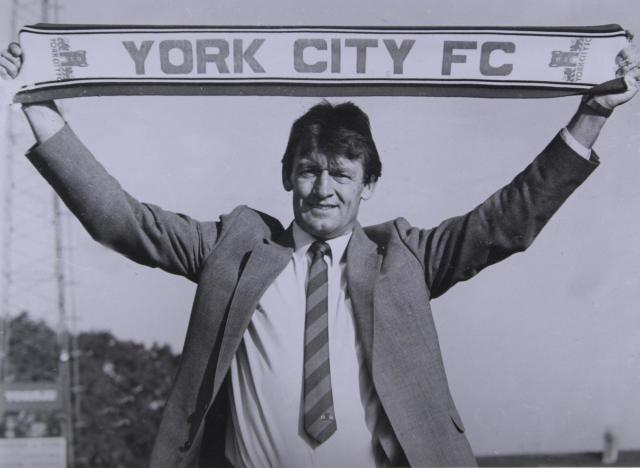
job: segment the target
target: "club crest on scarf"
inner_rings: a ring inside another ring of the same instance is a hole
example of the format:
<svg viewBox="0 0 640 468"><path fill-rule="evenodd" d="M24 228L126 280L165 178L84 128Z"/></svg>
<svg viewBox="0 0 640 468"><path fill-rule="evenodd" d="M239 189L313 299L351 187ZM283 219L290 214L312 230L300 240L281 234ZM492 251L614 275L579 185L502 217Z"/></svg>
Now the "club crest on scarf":
<svg viewBox="0 0 640 468"><path fill-rule="evenodd" d="M73 78L73 71L74 67L86 67L88 66L86 50L71 50L71 48L68 40L60 37L50 39L52 63L55 70L57 79L61 80Z"/></svg>
<svg viewBox="0 0 640 468"><path fill-rule="evenodd" d="M549 67L553 67L563 68L563 74L562 79L569 82L576 82L581 80L583 74L584 66L590 46L591 38L575 38L570 41L569 49L565 51L554 50L552 53Z"/></svg>

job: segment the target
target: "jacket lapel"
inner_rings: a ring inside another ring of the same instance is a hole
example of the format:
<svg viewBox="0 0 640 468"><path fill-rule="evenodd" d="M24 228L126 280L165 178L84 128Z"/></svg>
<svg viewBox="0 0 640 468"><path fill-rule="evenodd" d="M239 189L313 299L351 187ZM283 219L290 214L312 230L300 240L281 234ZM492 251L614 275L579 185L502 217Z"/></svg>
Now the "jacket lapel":
<svg viewBox="0 0 640 468"><path fill-rule="evenodd" d="M375 286L380 266L380 258L376 244L368 238L360 225L356 223L351 239L347 248L346 265L348 290L358 331L358 337L365 350L365 354L371 370L371 363L373 340L373 310Z"/></svg>
<svg viewBox="0 0 640 468"><path fill-rule="evenodd" d="M292 256L293 250L293 239L290 227L275 242L265 238L251 252L234 292L234 296L229 307L229 311L215 375L214 388L214 395L216 394L226 374L232 359L242 339L244 332L248 326L259 300L268 287L283 270Z"/></svg>

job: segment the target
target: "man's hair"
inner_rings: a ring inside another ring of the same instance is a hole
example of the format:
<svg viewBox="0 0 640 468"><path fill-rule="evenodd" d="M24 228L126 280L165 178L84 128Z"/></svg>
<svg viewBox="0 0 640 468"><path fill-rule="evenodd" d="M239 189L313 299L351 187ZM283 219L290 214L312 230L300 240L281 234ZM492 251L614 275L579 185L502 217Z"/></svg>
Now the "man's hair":
<svg viewBox="0 0 640 468"><path fill-rule="evenodd" d="M381 175L381 162L371 132L368 116L357 106L350 102L333 105L326 100L311 108L293 123L285 153L282 160L283 174L290 176L292 171L295 157L311 154L315 151L321 152L328 156L344 156L351 160L360 160L363 166L365 183L375 182Z"/></svg>

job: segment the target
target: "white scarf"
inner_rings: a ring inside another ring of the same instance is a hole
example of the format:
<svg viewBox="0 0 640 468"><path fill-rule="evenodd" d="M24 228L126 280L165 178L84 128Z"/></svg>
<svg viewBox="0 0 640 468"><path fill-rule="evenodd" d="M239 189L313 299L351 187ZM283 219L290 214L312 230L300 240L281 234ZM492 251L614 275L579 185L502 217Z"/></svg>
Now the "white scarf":
<svg viewBox="0 0 640 468"><path fill-rule="evenodd" d="M23 102L70 97L110 95L257 95L312 96L365 96L380 95L502 97L549 97L585 93L594 86L615 78L615 55L629 43L625 31L618 25L573 28L471 27L216 27L190 26L104 26L40 24L24 27L19 34L25 57L20 86L14 101Z"/></svg>

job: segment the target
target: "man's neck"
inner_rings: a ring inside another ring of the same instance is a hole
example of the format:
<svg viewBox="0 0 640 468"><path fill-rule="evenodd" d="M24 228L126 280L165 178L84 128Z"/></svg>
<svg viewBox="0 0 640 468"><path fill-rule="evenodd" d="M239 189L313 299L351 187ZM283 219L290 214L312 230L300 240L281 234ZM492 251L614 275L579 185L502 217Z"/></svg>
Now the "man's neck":
<svg viewBox="0 0 640 468"><path fill-rule="evenodd" d="M331 246L332 258L335 259L341 260L345 252L353 231L351 230L344 234L327 240L317 238L304 230L294 221L292 224L294 247L296 254L300 254L304 255L312 243L318 240L322 240Z"/></svg>

